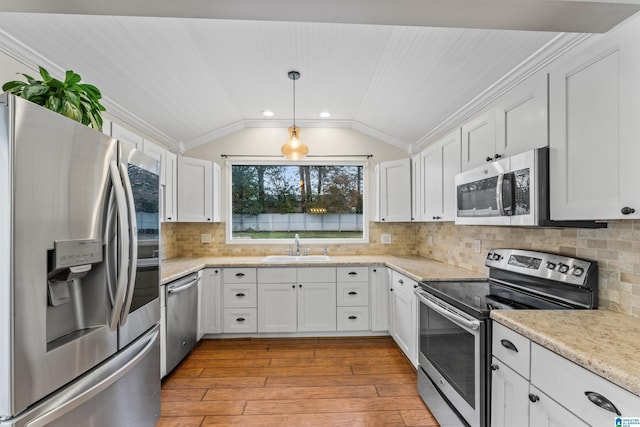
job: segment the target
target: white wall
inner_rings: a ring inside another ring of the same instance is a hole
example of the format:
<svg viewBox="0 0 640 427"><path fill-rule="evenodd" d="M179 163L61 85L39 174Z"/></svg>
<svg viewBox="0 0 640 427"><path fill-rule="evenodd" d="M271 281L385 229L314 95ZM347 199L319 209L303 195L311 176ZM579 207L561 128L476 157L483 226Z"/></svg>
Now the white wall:
<svg viewBox="0 0 640 427"><path fill-rule="evenodd" d="M374 199L373 194L373 166L382 161L402 159L408 157L407 150L393 146L352 129L338 128L301 128L300 138L309 148L309 155L317 156L336 155L373 155L366 168L369 179L367 189L369 213L369 220L373 219L372 212ZM284 128L248 128L184 152L185 156L210 160L225 165L221 155L268 155L281 156L280 147L289 140L288 130ZM228 185L224 165L223 168L222 190L223 212L223 221L227 215L229 195L227 189Z"/></svg>
<svg viewBox="0 0 640 427"><path fill-rule="evenodd" d="M0 86L8 81L17 80L25 81L24 77L15 73L25 73L37 79L39 78L39 74L37 70L31 69L3 52L0 52Z"/></svg>

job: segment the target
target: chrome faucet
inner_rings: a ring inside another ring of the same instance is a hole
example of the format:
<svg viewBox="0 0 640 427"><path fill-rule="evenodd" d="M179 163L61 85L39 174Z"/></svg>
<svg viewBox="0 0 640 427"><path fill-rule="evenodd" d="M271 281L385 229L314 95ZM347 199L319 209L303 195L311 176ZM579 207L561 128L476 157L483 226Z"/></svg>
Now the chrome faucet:
<svg viewBox="0 0 640 427"><path fill-rule="evenodd" d="M294 236L296 249L296 256L299 256L300 254L300 246L299 235L297 232Z"/></svg>

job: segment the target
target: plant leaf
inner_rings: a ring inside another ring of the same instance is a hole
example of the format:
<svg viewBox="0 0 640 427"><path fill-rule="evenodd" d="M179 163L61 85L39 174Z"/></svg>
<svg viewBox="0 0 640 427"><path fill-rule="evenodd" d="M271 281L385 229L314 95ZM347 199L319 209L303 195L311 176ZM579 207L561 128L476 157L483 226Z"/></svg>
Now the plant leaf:
<svg viewBox="0 0 640 427"><path fill-rule="evenodd" d="M84 83L86 84L79 84L80 88L85 91L88 95L89 96L94 99L99 99L103 96L101 96L101 91L96 87L92 85L88 84Z"/></svg>
<svg viewBox="0 0 640 427"><path fill-rule="evenodd" d="M26 85L26 83L21 81L10 81L6 83L2 86L2 90L6 92L13 93L19 93Z"/></svg>
<svg viewBox="0 0 640 427"><path fill-rule="evenodd" d="M71 70L67 70L65 76L65 78L64 83L68 86L76 84L81 81L81 76Z"/></svg>
<svg viewBox="0 0 640 427"><path fill-rule="evenodd" d="M48 71L44 68L40 66L39 68L39 72L42 77L44 82L46 83L50 81L51 79L51 77Z"/></svg>
<svg viewBox="0 0 640 427"><path fill-rule="evenodd" d="M54 78L51 78L47 83L48 86L55 88L63 88L64 86L64 82Z"/></svg>
<svg viewBox="0 0 640 427"><path fill-rule="evenodd" d="M62 107L60 112L67 117L72 119L76 121L82 122L82 114L79 108L75 106L67 100L62 100Z"/></svg>
<svg viewBox="0 0 640 427"><path fill-rule="evenodd" d="M67 98L76 108L80 108L80 98L78 94L72 91L68 90L64 90L64 93Z"/></svg>
<svg viewBox="0 0 640 427"><path fill-rule="evenodd" d="M62 104L61 99L52 95L50 95L45 105L45 107L51 110L56 112L60 112L61 104Z"/></svg>
<svg viewBox="0 0 640 427"><path fill-rule="evenodd" d="M35 102L35 98L44 94L48 92L48 88L39 84L31 84L33 85L26 86L22 92L22 97L30 101Z"/></svg>
<svg viewBox="0 0 640 427"><path fill-rule="evenodd" d="M25 78L29 84L30 84L35 81L35 79L29 75L22 73L16 73L25 77Z"/></svg>

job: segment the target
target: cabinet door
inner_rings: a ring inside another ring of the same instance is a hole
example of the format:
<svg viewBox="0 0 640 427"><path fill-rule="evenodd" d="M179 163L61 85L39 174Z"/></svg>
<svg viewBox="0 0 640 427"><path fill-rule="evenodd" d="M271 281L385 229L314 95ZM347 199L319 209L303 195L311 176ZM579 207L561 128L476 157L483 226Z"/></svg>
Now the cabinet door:
<svg viewBox="0 0 640 427"><path fill-rule="evenodd" d="M422 208L421 189L421 155L419 154L411 158L411 221L415 221L417 222L422 220L421 213Z"/></svg>
<svg viewBox="0 0 640 427"><path fill-rule="evenodd" d="M438 142L421 152L422 198L422 213L421 211L422 220L428 222L441 220L443 213L443 187L442 164L442 144Z"/></svg>
<svg viewBox="0 0 640 427"><path fill-rule="evenodd" d="M111 136L116 139L120 141L128 147L137 149L142 150L143 146L143 137L128 129L122 126L112 122L111 125Z"/></svg>
<svg viewBox="0 0 640 427"><path fill-rule="evenodd" d="M460 129L456 129L442 140L442 201L443 205L441 219L445 221L455 221L456 196L455 177L461 170L461 133Z"/></svg>
<svg viewBox="0 0 640 427"><path fill-rule="evenodd" d="M304 332L309 331L336 331L336 283L315 283L305 282L298 285L298 331Z"/></svg>
<svg viewBox="0 0 640 427"><path fill-rule="evenodd" d="M201 321L204 334L218 334L222 332L222 292L221 269L215 268L206 268L203 270L202 291L202 302Z"/></svg>
<svg viewBox="0 0 640 427"><path fill-rule="evenodd" d="M212 196L213 204L213 222L221 222L222 213L222 209L221 200L222 200L221 193L222 188L221 181L221 166L217 163L213 162L213 192Z"/></svg>
<svg viewBox="0 0 640 427"><path fill-rule="evenodd" d="M380 220L386 222L397 222L410 221L411 215L411 170L410 159L404 159L400 160L380 163Z"/></svg>
<svg viewBox="0 0 640 427"><path fill-rule="evenodd" d="M468 170L494 160L495 154L495 109L492 108L469 122L462 126L462 162L461 164L462 170Z"/></svg>
<svg viewBox="0 0 640 427"><path fill-rule="evenodd" d="M397 292L397 290L391 292L391 328L393 332L392 336L398 345L410 361L415 365L417 364L417 321L415 301L415 296L409 293Z"/></svg>
<svg viewBox="0 0 640 427"><path fill-rule="evenodd" d="M165 172L164 201L164 222L176 222L178 219L177 215L178 209L177 189L178 185L178 159L176 154L169 152L165 152Z"/></svg>
<svg viewBox="0 0 640 427"><path fill-rule="evenodd" d="M389 272L387 268L382 266L370 267L371 305L371 331L389 331Z"/></svg>
<svg viewBox="0 0 640 427"><path fill-rule="evenodd" d="M530 149L548 146L548 77L546 73L539 73L519 84L498 99L495 110L496 116L496 153L504 157L521 153Z"/></svg>
<svg viewBox="0 0 640 427"><path fill-rule="evenodd" d="M178 196L178 218L180 222L212 222L213 218L212 193L212 185L213 181L212 174L212 162L210 161L180 156L178 162L178 183L179 187Z"/></svg>
<svg viewBox="0 0 640 427"><path fill-rule="evenodd" d="M637 184L640 180L640 169L637 164L640 154L640 104L637 99L640 82L640 57L637 53L640 48L640 27L636 17L634 25L627 23L604 35L590 38L574 52L563 56L550 71L550 173L551 219L562 220L640 218L640 194L637 190ZM626 215L622 213L626 206L636 211Z"/></svg>
<svg viewBox="0 0 640 427"><path fill-rule="evenodd" d="M260 283L258 287L258 332L296 332L297 328L297 287L295 283L276 283L264 284Z"/></svg>
<svg viewBox="0 0 640 427"><path fill-rule="evenodd" d="M147 140L143 140L142 149L144 153L158 161L160 165L160 185L165 185L166 183L165 165L166 161L166 150L162 147L155 144Z"/></svg>
<svg viewBox="0 0 640 427"><path fill-rule="evenodd" d="M531 399L533 399L529 406L529 427L586 427L588 425L569 411L532 385L530 387ZM611 421L611 426L615 425L614 420L615 415L612 414Z"/></svg>
<svg viewBox="0 0 640 427"><path fill-rule="evenodd" d="M528 415L529 401L528 397L529 387L529 382L525 379L499 360L493 357L491 366L492 370L491 385L491 427L511 427L518 426L527 427L529 414Z"/></svg>

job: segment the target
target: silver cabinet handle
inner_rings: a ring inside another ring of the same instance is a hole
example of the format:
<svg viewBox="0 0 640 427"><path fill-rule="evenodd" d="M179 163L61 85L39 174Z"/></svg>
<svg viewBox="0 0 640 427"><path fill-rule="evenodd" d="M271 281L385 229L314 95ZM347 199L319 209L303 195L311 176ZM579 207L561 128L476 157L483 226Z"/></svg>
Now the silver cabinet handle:
<svg viewBox="0 0 640 427"><path fill-rule="evenodd" d="M131 306L135 287L137 267L138 250L137 231L137 224L133 192L127 169L124 164L120 163L120 172L124 186L125 193L127 197L129 228L130 251L129 276L128 287L126 301L119 324L123 325L126 323Z"/></svg>
<svg viewBox="0 0 640 427"><path fill-rule="evenodd" d="M109 166L110 176L113 187L113 193L115 196L115 204L117 212L119 246L119 257L117 265L118 270L117 285L114 299L114 303L109 324L111 330L116 330L122 314L123 305L126 298L129 262L130 262L129 251L121 249L129 247L129 234L125 231L129 229L127 210L126 197L120 174L118 170L116 162L112 161Z"/></svg>
<svg viewBox="0 0 640 427"><path fill-rule="evenodd" d="M195 279L188 282L179 286L175 286L175 287L171 286L167 289L168 294L175 294L186 290L190 288L196 284L199 280L199 278L195 278Z"/></svg>
<svg viewBox="0 0 640 427"><path fill-rule="evenodd" d="M473 330L477 330L480 326L480 322L477 320L469 320L458 315L448 310L429 300L416 291L415 293L420 301L444 317L461 326Z"/></svg>
<svg viewBox="0 0 640 427"><path fill-rule="evenodd" d="M586 391L585 394L590 402L603 409L614 413L619 416L623 416L621 413L612 402L605 397L600 394L596 392Z"/></svg>

